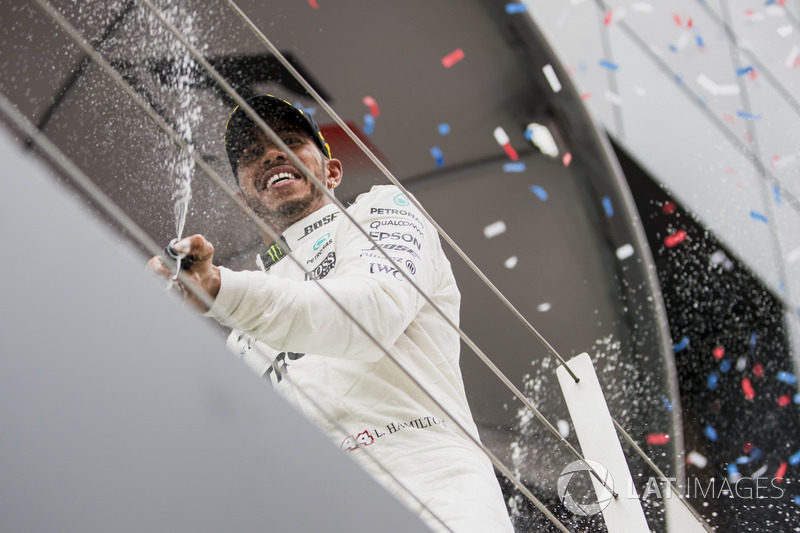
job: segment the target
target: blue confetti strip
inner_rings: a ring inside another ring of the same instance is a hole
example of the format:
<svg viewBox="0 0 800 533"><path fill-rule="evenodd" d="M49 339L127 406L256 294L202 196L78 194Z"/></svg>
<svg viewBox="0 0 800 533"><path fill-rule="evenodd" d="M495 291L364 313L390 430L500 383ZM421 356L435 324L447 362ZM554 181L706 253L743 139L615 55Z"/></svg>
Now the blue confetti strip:
<svg viewBox="0 0 800 533"><path fill-rule="evenodd" d="M750 456L752 460L756 460L760 459L763 455L763 453L759 448L755 447L754 446L750 453Z"/></svg>
<svg viewBox="0 0 800 533"><path fill-rule="evenodd" d="M511 162L503 164L503 172L515 172L517 173L526 171L526 163L519 161L517 162Z"/></svg>
<svg viewBox="0 0 800 533"><path fill-rule="evenodd" d="M438 130L439 134L444 135L445 135L449 134L450 130L450 125L447 123L442 123L438 125Z"/></svg>
<svg viewBox="0 0 800 533"><path fill-rule="evenodd" d="M705 435L713 442L716 442L718 439L718 435L716 430L710 425L706 425L706 426L704 430Z"/></svg>
<svg viewBox="0 0 800 533"><path fill-rule="evenodd" d="M730 369L732 365L732 360L728 359L726 359L721 362L720 367L720 371L723 373L727 373Z"/></svg>
<svg viewBox="0 0 800 533"><path fill-rule="evenodd" d="M756 220L758 220L767 223L768 221L767 217L762 214L755 211L750 211L750 217Z"/></svg>
<svg viewBox="0 0 800 533"><path fill-rule="evenodd" d="M738 116L746 119L755 120L761 120L762 116L738 110L737 113Z"/></svg>
<svg viewBox="0 0 800 533"><path fill-rule="evenodd" d="M742 76L747 74L753 71L753 70L752 66L748 66L746 67L740 68L736 70L736 75L738 76Z"/></svg>
<svg viewBox="0 0 800 533"><path fill-rule="evenodd" d="M609 218L613 216L614 215L614 211L612 203L610 197L606 196L602 198L602 204L604 208L606 214Z"/></svg>
<svg viewBox="0 0 800 533"><path fill-rule="evenodd" d="M793 501L796 505L800 506L800 496L794 496Z"/></svg>
<svg viewBox="0 0 800 533"><path fill-rule="evenodd" d="M432 155L436 161L436 165L440 167L444 165L444 159L443 154L440 148L435 146L430 149L431 156Z"/></svg>
<svg viewBox="0 0 800 533"><path fill-rule="evenodd" d="M684 336L679 343L673 346L673 349L676 354L686 348L689 344L690 340L689 336Z"/></svg>
<svg viewBox="0 0 800 533"><path fill-rule="evenodd" d="M507 14L514 14L521 13L527 11L525 4L519 2L510 3L506 4L505 9Z"/></svg>
<svg viewBox="0 0 800 533"><path fill-rule="evenodd" d="M707 386L710 390L714 390L717 386L719 381L719 374L716 372L712 372L709 376L707 380Z"/></svg>
<svg viewBox="0 0 800 533"><path fill-rule="evenodd" d="M672 403L669 400L666 396L662 396L662 400L665 406L668 411L672 411L673 407Z"/></svg>
<svg viewBox="0 0 800 533"><path fill-rule="evenodd" d="M737 466L734 464L729 464L727 467L727 471L729 476L733 477L734 476L738 476L739 472Z"/></svg>
<svg viewBox="0 0 800 533"><path fill-rule="evenodd" d="M752 352L755 349L757 341L757 332L752 332L749 341L749 347Z"/></svg>
<svg viewBox="0 0 800 533"><path fill-rule="evenodd" d="M525 130L524 135L526 139L527 140L532 142L533 132L532 127L531 129L530 127Z"/></svg>
<svg viewBox="0 0 800 533"><path fill-rule="evenodd" d="M670 44L668 47L670 51L674 52L672 53L677 53L678 51L676 47L674 45Z"/></svg>
<svg viewBox="0 0 800 533"><path fill-rule="evenodd" d="M779 186L775 186L773 187L773 191L775 202L776 204L781 205L782 203L782 198L781 191Z"/></svg>
<svg viewBox="0 0 800 533"><path fill-rule="evenodd" d="M796 404L800 404L800 393L796 394L795 395L793 398L794 403Z"/></svg>
<svg viewBox="0 0 800 533"><path fill-rule="evenodd" d="M619 69L618 65L610 61L604 59L599 61L599 65L610 70L615 71Z"/></svg>
<svg viewBox="0 0 800 533"><path fill-rule="evenodd" d="M701 47L705 47L704 42L701 36L697 34L696 39L697 46Z"/></svg>
<svg viewBox="0 0 800 533"><path fill-rule="evenodd" d="M375 120L371 114L364 115L364 124L365 122L364 131L365 134L370 135L374 132Z"/></svg>
<svg viewBox="0 0 800 533"><path fill-rule="evenodd" d="M547 200L549 196L545 189L537 185L531 185L530 189L540 200L545 201Z"/></svg>
<svg viewBox="0 0 800 533"><path fill-rule="evenodd" d="M799 464L800 464L800 451L797 452L791 456L790 456L788 461L790 465L795 466Z"/></svg>
<svg viewBox="0 0 800 533"><path fill-rule="evenodd" d="M747 464L751 462L753 460L749 457L745 456L740 456L735 461L737 465Z"/></svg>
<svg viewBox="0 0 800 533"><path fill-rule="evenodd" d="M305 107L299 102L294 102L293 106L310 115L314 115L316 111L316 108L310 107Z"/></svg>
<svg viewBox="0 0 800 533"><path fill-rule="evenodd" d="M797 379L795 375L789 372L784 371L780 371L777 375L777 379L782 382L791 385L797 384Z"/></svg>
<svg viewBox="0 0 800 533"><path fill-rule="evenodd" d="M683 79L682 76L678 75L675 75L675 80L678 84L682 84L683 83Z"/></svg>

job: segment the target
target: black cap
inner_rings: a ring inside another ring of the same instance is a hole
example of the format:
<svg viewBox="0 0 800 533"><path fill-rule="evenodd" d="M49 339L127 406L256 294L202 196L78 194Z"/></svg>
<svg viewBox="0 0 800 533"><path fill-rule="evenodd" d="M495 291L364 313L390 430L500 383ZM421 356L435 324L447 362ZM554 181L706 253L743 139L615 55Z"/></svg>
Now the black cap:
<svg viewBox="0 0 800 533"><path fill-rule="evenodd" d="M268 125L277 118L294 123L302 127L311 137L321 150L324 156L330 159L331 155L329 146L325 141L318 125L311 115L294 106L290 102L272 95L261 95L245 100L253 109ZM239 157L250 141L250 133L256 124L241 107L237 106L230 116L226 124L224 140L226 150L234 175L236 175Z"/></svg>

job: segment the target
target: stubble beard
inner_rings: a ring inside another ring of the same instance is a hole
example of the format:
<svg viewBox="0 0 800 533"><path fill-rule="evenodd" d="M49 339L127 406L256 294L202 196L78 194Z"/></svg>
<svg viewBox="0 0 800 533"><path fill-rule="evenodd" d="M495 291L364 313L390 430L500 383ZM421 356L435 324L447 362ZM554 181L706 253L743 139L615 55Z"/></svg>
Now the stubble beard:
<svg viewBox="0 0 800 533"><path fill-rule="evenodd" d="M247 203L262 220L271 227L275 229L278 233L282 233L288 227L310 214L310 208L324 196L317 186L306 177L302 179L310 184L309 192L302 197L288 200L282 202L276 207L272 209L264 205L259 201L255 199L246 199ZM316 176L321 183L325 183L322 177L324 174L324 160Z"/></svg>

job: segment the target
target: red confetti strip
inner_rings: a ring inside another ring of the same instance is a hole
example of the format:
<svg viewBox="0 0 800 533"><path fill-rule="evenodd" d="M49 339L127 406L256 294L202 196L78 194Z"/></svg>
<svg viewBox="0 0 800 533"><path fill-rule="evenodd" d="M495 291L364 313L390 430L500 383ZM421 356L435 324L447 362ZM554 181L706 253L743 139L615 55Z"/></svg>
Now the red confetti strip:
<svg viewBox="0 0 800 533"><path fill-rule="evenodd" d="M685 240L687 236L686 232L683 230L678 230L675 234L668 236L664 238L664 244L669 248L676 246Z"/></svg>
<svg viewBox="0 0 800 533"><path fill-rule="evenodd" d="M743 378L741 382L741 386L744 393L746 399L751 401L754 399L755 393L749 378Z"/></svg>
<svg viewBox="0 0 800 533"><path fill-rule="evenodd" d="M722 115L722 119L731 124L733 124L735 123L735 119L732 115L725 113L723 113Z"/></svg>
<svg viewBox="0 0 800 533"><path fill-rule="evenodd" d="M777 404L781 407L785 407L791 403L791 398L789 395L785 395L780 397L777 399Z"/></svg>
<svg viewBox="0 0 800 533"><path fill-rule="evenodd" d="M757 77L757 71L754 69L752 69L749 74L750 81L751 80L755 80Z"/></svg>
<svg viewBox="0 0 800 533"><path fill-rule="evenodd" d="M570 152L566 152L562 158L562 162L565 167L569 166L572 160L572 155Z"/></svg>
<svg viewBox="0 0 800 533"><path fill-rule="evenodd" d="M661 209L663 213L669 215L673 214L676 210L677 208L676 204L670 201L666 201L668 202L664 203Z"/></svg>
<svg viewBox="0 0 800 533"><path fill-rule="evenodd" d="M513 161L517 161L519 158L517 153L513 147L510 143L505 143L503 147L506 153Z"/></svg>
<svg viewBox="0 0 800 533"><path fill-rule="evenodd" d="M720 359L724 356L725 352L724 348L720 346L716 346L713 351L713 355L715 359Z"/></svg>
<svg viewBox="0 0 800 533"><path fill-rule="evenodd" d="M693 24L693 22L692 18L689 18L687 22L687 28L692 28Z"/></svg>
<svg viewBox="0 0 800 533"><path fill-rule="evenodd" d="M756 378L760 380L763 379L764 375L763 365L760 363L756 363L753 368L753 374L754 374Z"/></svg>
<svg viewBox="0 0 800 533"><path fill-rule="evenodd" d="M380 114L379 108L377 102L370 96L365 96L362 101L364 104L370 108L370 113L372 116L377 118Z"/></svg>
<svg viewBox="0 0 800 533"><path fill-rule="evenodd" d="M607 26L611 25L613 15L613 11L607 11L605 14L604 20L604 24Z"/></svg>
<svg viewBox="0 0 800 533"><path fill-rule="evenodd" d="M677 14L673 14L673 19L676 25L680 27L682 24L682 22L680 16Z"/></svg>
<svg viewBox="0 0 800 533"><path fill-rule="evenodd" d="M775 481L779 483L783 482L784 476L787 468L787 464L784 460L780 465L777 470L775 476Z"/></svg>
<svg viewBox="0 0 800 533"><path fill-rule="evenodd" d="M591 97L591 93L587 92L586 93L582 93L580 96L581 100L584 101Z"/></svg>
<svg viewBox="0 0 800 533"><path fill-rule="evenodd" d="M319 9L319 7L316 0L308 0L310 6L314 9Z"/></svg>
<svg viewBox="0 0 800 533"><path fill-rule="evenodd" d="M465 55L462 49L458 48L452 52L448 54L442 58L441 62L445 68L449 68L463 59Z"/></svg>
<svg viewBox="0 0 800 533"><path fill-rule="evenodd" d="M669 434L657 433L652 433L647 436L647 444L654 445L665 445L669 443L670 439Z"/></svg>
<svg viewBox="0 0 800 533"><path fill-rule="evenodd" d="M754 447L754 443L747 441L749 442L745 442L742 449L744 454L750 454Z"/></svg>

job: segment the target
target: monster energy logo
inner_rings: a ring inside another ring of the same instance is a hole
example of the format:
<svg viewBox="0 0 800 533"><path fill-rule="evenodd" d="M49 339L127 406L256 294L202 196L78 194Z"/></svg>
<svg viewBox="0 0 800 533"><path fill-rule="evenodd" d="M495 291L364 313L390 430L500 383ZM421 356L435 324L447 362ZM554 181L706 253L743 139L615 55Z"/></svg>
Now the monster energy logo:
<svg viewBox="0 0 800 533"><path fill-rule="evenodd" d="M268 248L266 252L273 263L278 261L285 255L283 251L277 244L273 244Z"/></svg>
<svg viewBox="0 0 800 533"><path fill-rule="evenodd" d="M263 252L259 256L263 264L264 271L266 270L274 264L281 260L289 250L285 243L281 244L273 243Z"/></svg>

